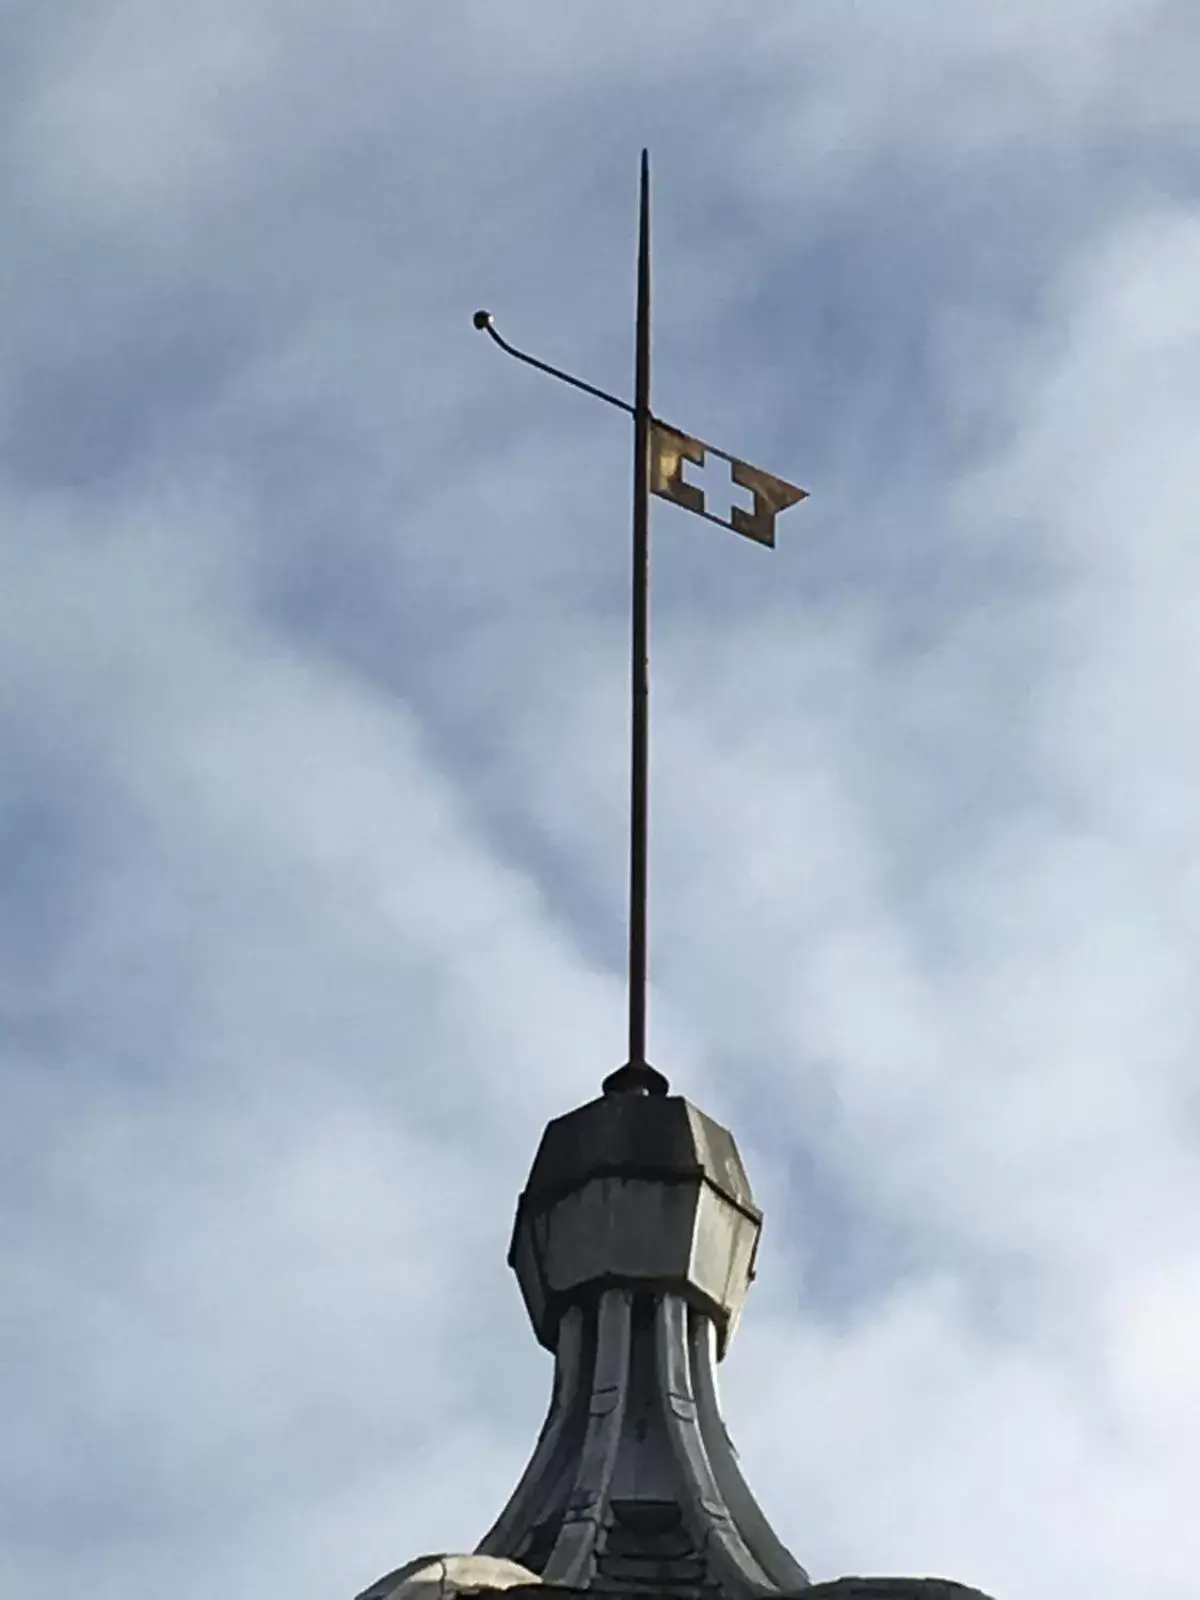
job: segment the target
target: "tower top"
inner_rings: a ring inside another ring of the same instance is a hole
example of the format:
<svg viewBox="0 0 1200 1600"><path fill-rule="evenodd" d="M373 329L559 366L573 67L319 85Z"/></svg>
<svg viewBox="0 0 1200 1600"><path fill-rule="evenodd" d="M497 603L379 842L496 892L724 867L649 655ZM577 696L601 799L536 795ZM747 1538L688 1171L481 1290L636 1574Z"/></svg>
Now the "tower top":
<svg viewBox="0 0 1200 1600"><path fill-rule="evenodd" d="M808 1575L777 1539L745 1483L720 1415L714 1367L727 1349L753 1275L762 1219L733 1139L726 1130L679 1096L605 1095L548 1124L518 1206L510 1255L537 1338L556 1355L552 1403L538 1446L509 1503L478 1549L528 1565L545 1581L579 1589L708 1596L715 1600L752 1600L808 1587Z"/></svg>
<svg viewBox="0 0 1200 1600"><path fill-rule="evenodd" d="M549 1412L532 1455L507 1505L474 1554L420 1557L372 1586L358 1600L447 1600L448 1595L509 1590L513 1600L539 1600L539 1592L664 1600L987 1600L978 1591L930 1579L842 1579L817 1586L776 1536L745 1482L721 1417L714 1369L726 1353L752 1278L762 1220L731 1133L678 1096L646 1058L649 626L649 500L652 493L770 547L778 514L806 493L656 419L650 408L650 199L648 154L643 150L640 183L634 402L627 402L513 347L497 331L490 313L477 311L474 324L513 357L633 416L632 708L628 1061L604 1080L604 1095L548 1123L518 1204L509 1256L539 1342L555 1354L555 1376ZM703 491L683 477L686 463L703 465L709 452L725 460L751 503L720 517L709 512Z"/></svg>
<svg viewBox="0 0 1200 1600"><path fill-rule="evenodd" d="M605 1095L549 1122L517 1206L510 1256L538 1341L554 1352L555 1372L549 1409L532 1454L507 1504L473 1554L422 1557L373 1584L358 1600L440 1600L507 1590L506 1600L929 1600L989 1600L977 1589L928 1578L843 1578L813 1585L808 1574L776 1535L745 1480L722 1417L716 1378L752 1279L762 1219L730 1133L679 1096Z"/></svg>

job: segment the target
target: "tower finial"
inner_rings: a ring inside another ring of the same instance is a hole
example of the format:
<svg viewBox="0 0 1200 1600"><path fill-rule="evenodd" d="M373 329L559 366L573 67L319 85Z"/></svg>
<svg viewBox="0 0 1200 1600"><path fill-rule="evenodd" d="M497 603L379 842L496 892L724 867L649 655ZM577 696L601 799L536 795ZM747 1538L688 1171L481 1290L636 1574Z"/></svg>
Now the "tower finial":
<svg viewBox="0 0 1200 1600"><path fill-rule="evenodd" d="M630 414L634 421L632 541L630 868L628 977L628 1061L602 1081L605 1094L666 1095L669 1081L646 1060L648 939L649 770L649 500L652 493L766 545L773 546L775 515L805 497L806 492L663 423L651 410L651 280L649 151L641 150L636 294L634 402L630 403L514 347L500 335L488 310L474 313L474 325L514 358ZM752 506L733 506L727 519L707 511L704 491L682 477L685 461L703 466L708 452L729 463L732 482L751 496Z"/></svg>

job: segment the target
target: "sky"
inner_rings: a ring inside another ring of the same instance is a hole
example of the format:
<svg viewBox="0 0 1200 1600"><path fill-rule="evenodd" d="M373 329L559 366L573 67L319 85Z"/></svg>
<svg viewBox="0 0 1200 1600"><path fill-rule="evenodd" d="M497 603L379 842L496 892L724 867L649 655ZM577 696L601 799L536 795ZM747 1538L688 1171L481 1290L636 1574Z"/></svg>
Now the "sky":
<svg viewBox="0 0 1200 1600"><path fill-rule="evenodd" d="M1193 735L1200 671L1200 14L1189 0L1009 0L1001 7L890 0L641 1L207 0L0 1L0 1543L0 1594L27 1599L345 1599L421 1551L470 1551L506 1502L540 1428L552 1376L505 1263L512 1212L545 1121L593 1097L624 1048L630 428L622 417L510 361L470 327L481 305L514 342L621 395L630 392L637 155L650 146L655 184L655 409L681 427L811 490L768 551L664 504L654 508L651 1058L689 1098L733 1129L766 1219L757 1280L721 1373L724 1410L746 1474L780 1535L811 1573L942 1574L1009 1600L1197 1600L1200 1461L1200 749Z"/></svg>

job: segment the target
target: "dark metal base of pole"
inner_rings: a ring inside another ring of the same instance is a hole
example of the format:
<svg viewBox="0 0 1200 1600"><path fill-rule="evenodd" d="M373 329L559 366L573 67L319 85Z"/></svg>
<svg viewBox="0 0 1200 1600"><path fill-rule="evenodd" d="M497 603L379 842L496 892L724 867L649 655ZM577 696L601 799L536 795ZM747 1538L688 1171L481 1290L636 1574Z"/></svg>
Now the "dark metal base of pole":
<svg viewBox="0 0 1200 1600"><path fill-rule="evenodd" d="M670 1089L667 1078L651 1065L643 1061L626 1063L603 1080L602 1087L605 1094L624 1093L666 1095Z"/></svg>

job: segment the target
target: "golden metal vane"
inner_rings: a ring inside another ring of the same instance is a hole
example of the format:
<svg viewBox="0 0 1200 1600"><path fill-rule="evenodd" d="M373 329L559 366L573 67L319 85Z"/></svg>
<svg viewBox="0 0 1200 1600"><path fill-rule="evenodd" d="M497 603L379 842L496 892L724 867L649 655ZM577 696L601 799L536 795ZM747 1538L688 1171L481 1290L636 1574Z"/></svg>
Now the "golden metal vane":
<svg viewBox="0 0 1200 1600"><path fill-rule="evenodd" d="M752 466L711 445L684 434L656 420L652 425L651 492L711 521L773 548L775 543L775 518L780 512L808 497L807 491ZM753 498L752 510L732 506L728 520L707 509L704 489L683 479L685 461L703 467L709 453L730 463L732 483L749 490Z"/></svg>

